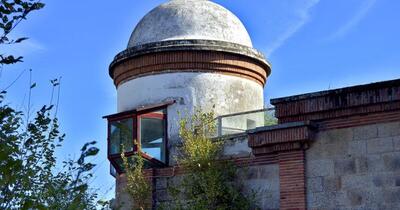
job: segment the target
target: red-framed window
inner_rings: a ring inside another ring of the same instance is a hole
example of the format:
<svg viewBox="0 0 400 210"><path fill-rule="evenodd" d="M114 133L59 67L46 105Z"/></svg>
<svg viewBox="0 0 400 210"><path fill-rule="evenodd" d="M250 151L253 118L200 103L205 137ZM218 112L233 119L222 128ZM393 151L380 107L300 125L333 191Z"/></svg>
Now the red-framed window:
<svg viewBox="0 0 400 210"><path fill-rule="evenodd" d="M135 110L105 117L108 121L108 158L112 166L118 174L124 172L121 155L123 152L127 158L140 151L140 153L145 160L145 167L149 168L154 167L162 167L168 165L167 136L167 111L166 106L161 106L148 109Z"/></svg>

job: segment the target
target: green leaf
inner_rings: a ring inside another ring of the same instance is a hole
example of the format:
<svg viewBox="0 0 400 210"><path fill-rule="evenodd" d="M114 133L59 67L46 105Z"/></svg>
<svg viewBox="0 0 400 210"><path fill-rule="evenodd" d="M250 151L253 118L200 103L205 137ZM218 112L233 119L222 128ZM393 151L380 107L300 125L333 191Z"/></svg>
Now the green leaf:
<svg viewBox="0 0 400 210"><path fill-rule="evenodd" d="M93 145L97 143L96 141L90 141L92 142L85 143L83 147L82 146L81 151L86 151L88 146Z"/></svg>
<svg viewBox="0 0 400 210"><path fill-rule="evenodd" d="M7 16L3 16L2 19L3 23L7 23L8 21L8 17Z"/></svg>
<svg viewBox="0 0 400 210"><path fill-rule="evenodd" d="M28 39L27 37L21 37L23 38L18 38L15 42L15 43L19 43Z"/></svg>
<svg viewBox="0 0 400 210"><path fill-rule="evenodd" d="M94 156L98 154L99 150L98 148L94 147L91 148L90 147L86 153L86 157L90 156Z"/></svg>

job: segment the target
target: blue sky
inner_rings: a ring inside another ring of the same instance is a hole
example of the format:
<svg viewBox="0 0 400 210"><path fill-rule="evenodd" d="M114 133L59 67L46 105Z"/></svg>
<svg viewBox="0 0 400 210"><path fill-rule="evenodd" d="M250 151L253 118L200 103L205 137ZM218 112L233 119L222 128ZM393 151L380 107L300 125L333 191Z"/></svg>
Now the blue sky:
<svg viewBox="0 0 400 210"><path fill-rule="evenodd" d="M100 188L100 196L112 197L114 180L108 173L108 162L106 158L106 122L100 117L116 112L116 92L112 82L108 75L108 66L115 55L126 47L131 32L141 17L154 7L164 1L157 0L135 1L122 0L118 1L73 0L67 1L42 1L47 4L43 10L33 14L13 32L13 36L30 36L29 40L22 44L0 49L3 52L25 55L24 63L5 67L1 70L0 90L9 85L19 74L25 70L21 77L8 91L7 99L10 103L23 109L26 105L24 98L28 89L29 69L33 69L33 80L39 85L33 91L33 105L37 108L50 101L51 87L49 80L58 77L62 77L59 113L61 127L67 135L65 146L58 154L59 159L77 156L83 143L92 140L97 140L101 149L100 155L95 161L98 165L93 183L94 187ZM215 0L220 4L232 11L243 21L251 36L255 47L264 53L272 64L272 73L265 89L266 100L273 98L303 93L400 78L400 29L398 20L400 20L400 1L394 0L236 0Z"/></svg>

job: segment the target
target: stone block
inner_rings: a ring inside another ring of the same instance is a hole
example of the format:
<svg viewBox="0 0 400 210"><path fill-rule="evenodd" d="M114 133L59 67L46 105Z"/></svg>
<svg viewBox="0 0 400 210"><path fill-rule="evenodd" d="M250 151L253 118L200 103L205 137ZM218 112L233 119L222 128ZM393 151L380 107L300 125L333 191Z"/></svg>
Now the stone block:
<svg viewBox="0 0 400 210"><path fill-rule="evenodd" d="M350 204L352 207L359 206L362 204L363 200L363 198L361 192L357 190L350 190L352 191L347 191L347 197L350 203Z"/></svg>
<svg viewBox="0 0 400 210"><path fill-rule="evenodd" d="M182 176L178 176L172 177L167 179L167 186L170 187L176 187L180 185L184 177L183 174Z"/></svg>
<svg viewBox="0 0 400 210"><path fill-rule="evenodd" d="M263 179L275 179L279 180L279 165L277 164L269 164L271 165L267 165L260 167L260 166L258 167L259 171L259 173L258 178Z"/></svg>
<svg viewBox="0 0 400 210"><path fill-rule="evenodd" d="M336 177L324 177L323 180L323 190L326 191L335 192L341 190L342 186L341 178L338 176Z"/></svg>
<svg viewBox="0 0 400 210"><path fill-rule="evenodd" d="M158 202L162 202L171 200L172 199L167 190L157 190L156 193L156 199Z"/></svg>
<svg viewBox="0 0 400 210"><path fill-rule="evenodd" d="M396 187L400 187L400 174L399 176L395 178L395 185Z"/></svg>
<svg viewBox="0 0 400 210"><path fill-rule="evenodd" d="M308 193L307 196L307 207L311 209L328 209L333 206L332 205L333 197L334 193L320 192L316 193Z"/></svg>
<svg viewBox="0 0 400 210"><path fill-rule="evenodd" d="M378 127L378 136L381 137L389 137L393 136L400 135L400 122L393 122L391 123L379 124Z"/></svg>
<svg viewBox="0 0 400 210"><path fill-rule="evenodd" d="M388 188L397 186L396 185L396 180L397 176L395 174L386 172L387 173L380 173L372 175L372 181L375 187L384 188ZM400 179L400 176L399 177Z"/></svg>
<svg viewBox="0 0 400 210"><path fill-rule="evenodd" d="M383 191L383 194L384 202L389 203L400 203L400 188L391 188L389 189L385 189L385 191Z"/></svg>
<svg viewBox="0 0 400 210"><path fill-rule="evenodd" d="M322 192L323 190L323 181L322 177L315 177L313 178L308 178L306 182L307 182L306 187L307 191L310 192Z"/></svg>
<svg viewBox="0 0 400 210"><path fill-rule="evenodd" d="M400 209L400 202L392 203L380 202L382 203L379 203L377 208L375 209L384 210L396 210Z"/></svg>
<svg viewBox="0 0 400 210"><path fill-rule="evenodd" d="M307 160L306 163L306 177L310 177L329 176L334 174L334 167L333 160L325 159L323 160Z"/></svg>
<svg viewBox="0 0 400 210"><path fill-rule="evenodd" d="M362 187L365 189L368 189L373 187L374 185L372 179L373 179L372 176L368 175L346 175L348 176L343 176L341 177L342 185L343 189L347 190L350 189L354 189Z"/></svg>
<svg viewBox="0 0 400 210"><path fill-rule="evenodd" d="M263 209L279 209L279 176L278 176L271 179L252 179L244 180L243 183L243 193L250 196L255 196L255 200L259 206Z"/></svg>
<svg viewBox="0 0 400 210"><path fill-rule="evenodd" d="M393 137L394 150L399 151L400 151L400 136L397 136Z"/></svg>
<svg viewBox="0 0 400 210"><path fill-rule="evenodd" d="M356 173L356 163L354 158L349 158L345 159L339 159L334 161L334 174L337 175L343 175L352 174Z"/></svg>
<svg viewBox="0 0 400 210"><path fill-rule="evenodd" d="M257 179L259 175L259 171L258 167L247 167L249 168L242 169L241 174L245 175L245 178L248 179Z"/></svg>
<svg viewBox="0 0 400 210"><path fill-rule="evenodd" d="M367 159L368 172L380 172L385 171L385 168L384 161L381 155L369 155L368 154Z"/></svg>
<svg viewBox="0 0 400 210"><path fill-rule="evenodd" d="M354 157L365 156L365 155L367 152L367 145L366 141L360 140L362 141L353 141L349 142L348 149L348 154Z"/></svg>
<svg viewBox="0 0 400 210"><path fill-rule="evenodd" d="M337 143L333 144L328 144L324 145L323 154L324 154L324 158L328 158L343 157L347 155L347 151L349 147L349 141L338 141Z"/></svg>
<svg viewBox="0 0 400 210"><path fill-rule="evenodd" d="M307 150L306 151L306 159L309 160L313 160L325 158L325 154L323 152L325 148L325 144L324 146L321 142L322 141L316 140L309 146L311 147Z"/></svg>
<svg viewBox="0 0 400 210"><path fill-rule="evenodd" d="M156 178L156 185L155 185L157 190L162 189L166 189L167 187L167 178Z"/></svg>
<svg viewBox="0 0 400 210"><path fill-rule="evenodd" d="M367 152L370 154L376 154L381 153L390 152L394 150L393 140L392 137L386 137L382 138L379 138L371 139L367 141Z"/></svg>
<svg viewBox="0 0 400 210"><path fill-rule="evenodd" d="M380 204L383 200L383 198L382 191L361 186L357 188L346 191L346 193L348 201L348 206L349 206L353 209L377 209L378 204Z"/></svg>
<svg viewBox="0 0 400 210"><path fill-rule="evenodd" d="M347 198L345 193L341 192L328 192L324 191L324 192L311 193L307 194L307 209L320 209L318 210L327 209L346 209L345 206L348 206Z"/></svg>
<svg viewBox="0 0 400 210"><path fill-rule="evenodd" d="M368 172L368 159L365 157L359 157L355 159L356 163L356 172L359 173L364 173Z"/></svg>
<svg viewBox="0 0 400 210"><path fill-rule="evenodd" d="M270 192L263 194L263 195L256 198L258 204L261 209L270 210L278 210L279 208L280 199L279 196L279 192Z"/></svg>
<svg viewBox="0 0 400 210"><path fill-rule="evenodd" d="M348 150L349 144L350 141L338 141L335 143L326 143L320 142L317 144L312 144L310 148L306 152L307 159L329 159L338 157L342 157L346 155Z"/></svg>
<svg viewBox="0 0 400 210"><path fill-rule="evenodd" d="M394 153L385 154L382 156L384 164L386 170L391 171L400 171L400 154L399 152L396 152Z"/></svg>
<svg viewBox="0 0 400 210"><path fill-rule="evenodd" d="M243 181L244 192L250 194L252 193L250 192L255 192L263 194L269 192L273 191L274 192L279 192L279 180L275 180L259 179L252 179L254 180L249 180Z"/></svg>
<svg viewBox="0 0 400 210"><path fill-rule="evenodd" d="M346 128L344 129L335 129L322 132L318 133L316 137L316 139L320 141L324 144L337 144L337 142L342 141L349 141L353 139L354 133L353 135L353 130L350 128Z"/></svg>
<svg viewBox="0 0 400 210"><path fill-rule="evenodd" d="M378 137L378 126L376 125L369 125L365 126L362 126L354 128L353 129L353 140L364 140L376 138Z"/></svg>

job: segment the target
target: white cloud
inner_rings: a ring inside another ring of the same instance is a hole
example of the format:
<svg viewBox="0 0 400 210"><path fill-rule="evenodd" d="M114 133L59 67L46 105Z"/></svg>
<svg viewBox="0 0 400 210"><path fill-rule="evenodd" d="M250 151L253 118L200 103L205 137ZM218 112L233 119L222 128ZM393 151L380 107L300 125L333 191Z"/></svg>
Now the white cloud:
<svg viewBox="0 0 400 210"><path fill-rule="evenodd" d="M280 34L277 37L267 49L265 53L267 57L271 55L273 52L279 48L290 38L306 24L310 19L310 12L313 7L318 4L320 0L307 0L302 4L297 7L294 15L295 15L296 19L291 21L288 25L288 27Z"/></svg>
<svg viewBox="0 0 400 210"><path fill-rule="evenodd" d="M342 37L346 34L362 20L368 13L375 4L376 2L376 0L366 0L361 6L357 12L356 10L356 12L352 18L350 19L342 26L335 32L326 39L329 40L330 40Z"/></svg>

